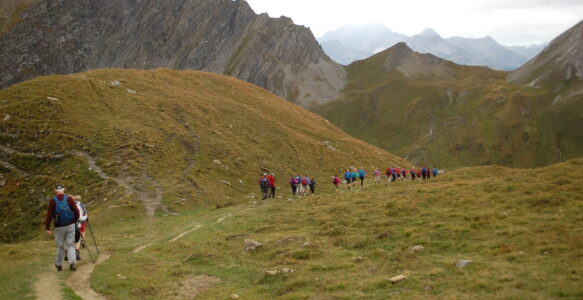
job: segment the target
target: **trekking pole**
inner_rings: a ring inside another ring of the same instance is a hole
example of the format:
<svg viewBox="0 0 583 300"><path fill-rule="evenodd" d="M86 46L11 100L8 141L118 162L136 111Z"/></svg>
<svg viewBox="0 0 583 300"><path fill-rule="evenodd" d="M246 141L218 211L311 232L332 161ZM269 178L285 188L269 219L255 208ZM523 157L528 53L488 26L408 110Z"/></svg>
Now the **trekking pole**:
<svg viewBox="0 0 583 300"><path fill-rule="evenodd" d="M100 254L100 252L99 252L97 244L93 233L92 228L90 224L89 220L87 220L87 224L90 230L91 235L94 242L95 247L97 251L97 254Z"/></svg>
<svg viewBox="0 0 583 300"><path fill-rule="evenodd" d="M90 258L93 264L94 262L95 264L95 261L89 247L85 247L87 250L89 254ZM81 236L81 240L87 244L82 235Z"/></svg>

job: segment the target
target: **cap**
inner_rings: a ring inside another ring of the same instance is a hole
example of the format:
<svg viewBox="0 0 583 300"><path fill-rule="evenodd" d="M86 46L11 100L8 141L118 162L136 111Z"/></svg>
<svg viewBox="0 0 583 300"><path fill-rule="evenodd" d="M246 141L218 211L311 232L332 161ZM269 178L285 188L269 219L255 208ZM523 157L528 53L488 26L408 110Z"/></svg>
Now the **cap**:
<svg viewBox="0 0 583 300"><path fill-rule="evenodd" d="M58 190L65 189L64 185L60 184L58 184L55 186L55 190Z"/></svg>

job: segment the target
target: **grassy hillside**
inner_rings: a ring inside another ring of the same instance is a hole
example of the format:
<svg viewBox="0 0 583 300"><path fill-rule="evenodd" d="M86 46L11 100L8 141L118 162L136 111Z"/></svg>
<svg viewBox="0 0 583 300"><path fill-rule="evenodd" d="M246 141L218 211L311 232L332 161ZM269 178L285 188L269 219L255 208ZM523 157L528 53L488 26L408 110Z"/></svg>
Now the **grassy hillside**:
<svg viewBox="0 0 583 300"><path fill-rule="evenodd" d="M514 169L499 167L475 167L449 172L430 182L404 182L367 186L353 190L295 199L287 198L261 202L250 201L242 205L217 209L187 210L180 216L163 216L147 217L128 208L111 209L104 206L94 209L93 227L102 249L110 253L112 257L97 266L91 277L91 286L98 292L115 299L143 298L148 299L179 299L199 293L197 299L228 299L234 292L244 299L454 299L578 299L583 297L583 238L583 190L579 179L583 174L583 160L575 160L540 169ZM0 246L1 259L12 263L0 265L0 298L20 298L34 293L33 287L43 273L55 273L52 267L53 241L47 240ZM243 252L245 238L264 242L263 247L253 252ZM387 279L402 274L409 278L393 285ZM464 268L455 267L458 260L473 260ZM65 282L70 272L59 273L59 282ZM64 284L63 291L71 300L76 298ZM415 253L409 249L419 244L425 248ZM289 271L270 276L266 271Z"/></svg>
<svg viewBox="0 0 583 300"><path fill-rule="evenodd" d="M508 73L481 67L460 66L443 60L419 66L419 61L430 60L427 55L409 54L409 60L398 57L403 50L396 46L368 59L356 62L347 67L348 82L340 98L325 105L313 109L349 133L406 158L419 165L430 164L451 168L474 165L496 164L519 167L542 166L583 155L583 94L557 99L552 89L520 86L509 83L505 80ZM404 71L386 68L388 61L400 63ZM424 76L405 76L416 68L426 72ZM437 75L430 74L433 69Z"/></svg>
<svg viewBox="0 0 583 300"><path fill-rule="evenodd" d="M21 83L0 91L0 177L1 241L17 240L38 229L47 203L46 199L55 183L63 182L72 194L81 194L92 207L129 207L152 214L156 212L173 213L199 205L230 205L258 193L256 182L264 167L275 173L281 186L285 186L290 176L302 172L328 183L331 175L348 166L383 166L391 164L409 165L404 160L349 136L320 117L250 84L228 77L199 72L163 70L145 71L108 69L67 76L48 76Z"/></svg>

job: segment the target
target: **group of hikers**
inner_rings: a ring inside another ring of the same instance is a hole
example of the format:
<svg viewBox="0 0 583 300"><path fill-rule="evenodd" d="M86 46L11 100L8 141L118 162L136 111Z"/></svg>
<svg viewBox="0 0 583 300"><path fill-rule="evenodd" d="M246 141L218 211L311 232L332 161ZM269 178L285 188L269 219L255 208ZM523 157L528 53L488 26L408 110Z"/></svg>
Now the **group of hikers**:
<svg viewBox="0 0 583 300"><path fill-rule="evenodd" d="M410 169L402 168L393 166L386 169L384 173L386 177L386 182L395 182L399 180L405 180L409 176L413 182L417 179L428 180L439 175L439 170L435 167L431 168L425 167L418 169L414 167ZM314 194L317 183L315 179L311 178L307 175L302 176L298 174L289 180L292 195L306 196L310 194ZM262 194L262 199L275 198L276 186L275 174L263 173L259 180L259 184ZM360 186L363 186L367 175L365 169L361 167L360 169L354 168L348 168L344 174L344 181L349 189L355 186L360 179ZM373 171L375 183L379 184L383 182L381 171L377 168ZM343 181L336 175L332 177L332 181L338 193Z"/></svg>
<svg viewBox="0 0 583 300"><path fill-rule="evenodd" d="M298 174L289 180L293 195L307 196L309 193L314 194L317 183L315 179L311 178L307 175L302 176ZM263 200L271 198L275 198L276 190L277 189L276 185L275 174L264 173L259 180L259 185L262 195Z"/></svg>
<svg viewBox="0 0 583 300"><path fill-rule="evenodd" d="M406 179L409 174L411 179L413 181L419 179L428 180L439 175L439 170L435 166L434 168L424 167L420 169L413 167L409 170L402 168L393 166L386 169L385 174L388 182L394 182L398 180L402 180ZM364 168L357 169L352 167L352 172L349 167L344 174L344 179L347 184L349 189L355 185L358 178L362 187L363 187L366 176ZM379 184L383 181L382 178L381 172L377 167L374 171L374 177L375 183ZM333 184L339 189L341 181L337 174L333 178Z"/></svg>
<svg viewBox="0 0 583 300"><path fill-rule="evenodd" d="M81 240L85 241L85 227L88 222L88 214L84 205L80 202L81 196L72 196L65 194L65 187L62 185L56 185L53 198L49 200L48 208L45 223L46 230L49 235L53 235L57 246L55 265L57 271L62 271L63 260L68 261L71 272L77 269L76 261L81 260L80 252L81 246ZM51 223L54 219L54 228L51 232Z"/></svg>

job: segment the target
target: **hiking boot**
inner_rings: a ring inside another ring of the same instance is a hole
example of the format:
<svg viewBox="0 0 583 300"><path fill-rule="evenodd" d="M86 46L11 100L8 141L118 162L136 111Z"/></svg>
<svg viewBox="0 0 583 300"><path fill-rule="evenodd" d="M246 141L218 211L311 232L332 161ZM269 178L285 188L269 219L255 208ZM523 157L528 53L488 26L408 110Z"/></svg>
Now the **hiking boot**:
<svg viewBox="0 0 583 300"><path fill-rule="evenodd" d="M74 250L76 251L76 260L81 260L80 254L80 250L78 249Z"/></svg>
<svg viewBox="0 0 583 300"><path fill-rule="evenodd" d="M64 260L64 261L68 261L68 255L65 251Z"/></svg>
<svg viewBox="0 0 583 300"><path fill-rule="evenodd" d="M60 265L56 265L55 263L55 266L58 272L59 270L59 272L62 271L62 266Z"/></svg>
<svg viewBox="0 0 583 300"><path fill-rule="evenodd" d="M76 271L77 269L76 263L72 263L70 266L70 270L72 271Z"/></svg>

